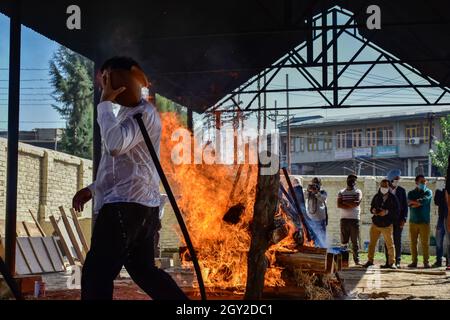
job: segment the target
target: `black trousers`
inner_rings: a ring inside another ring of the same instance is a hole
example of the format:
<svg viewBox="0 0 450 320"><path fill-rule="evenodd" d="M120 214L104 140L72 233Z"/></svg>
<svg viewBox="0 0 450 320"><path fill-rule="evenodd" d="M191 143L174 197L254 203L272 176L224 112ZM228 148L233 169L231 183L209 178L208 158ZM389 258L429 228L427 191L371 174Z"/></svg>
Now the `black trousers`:
<svg viewBox="0 0 450 320"><path fill-rule="evenodd" d="M135 283L153 299L168 300L187 300L186 296L173 279L165 272L154 265L154 235L160 225L158 207L152 208L133 203L114 203L104 205L100 211L95 224L91 242L91 247L82 270L81 289L81 300L111 300L113 296L114 280L124 265Z"/></svg>
<svg viewBox="0 0 450 320"><path fill-rule="evenodd" d="M403 229L400 227L400 223L396 221L393 225L393 236L395 251L395 263L398 264L401 262L401 252L402 251L401 244L401 238ZM385 244L385 248L386 264L387 264L389 260L388 259L388 254L386 245Z"/></svg>
<svg viewBox="0 0 450 320"><path fill-rule="evenodd" d="M351 239L352 245L352 252L354 261L357 265L359 262L359 250L360 228L360 221L357 219L340 219L341 237L341 242L343 245L347 245Z"/></svg>

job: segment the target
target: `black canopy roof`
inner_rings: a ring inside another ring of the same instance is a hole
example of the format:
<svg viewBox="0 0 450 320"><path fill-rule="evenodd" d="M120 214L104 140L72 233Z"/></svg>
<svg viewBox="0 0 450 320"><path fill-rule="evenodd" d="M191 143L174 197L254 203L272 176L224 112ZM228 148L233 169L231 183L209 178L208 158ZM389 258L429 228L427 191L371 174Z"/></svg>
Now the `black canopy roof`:
<svg viewBox="0 0 450 320"><path fill-rule="evenodd" d="M372 38L373 42L402 59L446 86L450 85L450 25L449 21L450 1L435 1L372 0L332 1L250 0L207 1L203 0L178 1L170 0L137 0L115 1L91 0L22 0L21 20L24 25L99 63L112 55L129 55L135 57L150 76L158 92L200 113L211 106L228 93L307 38L305 18L337 4L357 14L361 32L366 35L370 32L365 27L367 5L377 4L381 7L382 27ZM81 30L70 30L66 28L67 6L77 4L81 9ZM0 0L0 12L10 15L11 0Z"/></svg>

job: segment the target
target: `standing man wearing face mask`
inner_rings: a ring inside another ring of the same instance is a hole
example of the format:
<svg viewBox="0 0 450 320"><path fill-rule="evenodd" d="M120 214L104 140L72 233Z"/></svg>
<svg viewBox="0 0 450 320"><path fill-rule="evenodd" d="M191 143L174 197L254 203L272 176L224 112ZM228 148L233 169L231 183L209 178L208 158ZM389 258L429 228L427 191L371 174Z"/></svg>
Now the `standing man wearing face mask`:
<svg viewBox="0 0 450 320"><path fill-rule="evenodd" d="M395 262L395 250L393 240L393 223L395 219L397 219L399 208L398 200L395 195L390 192L389 187L389 180L383 179L380 184L380 187L378 192L373 198L371 203L372 223L370 230L370 241L368 251L368 260L364 267L372 266L374 261L375 247L380 236L382 234L387 247L388 257L388 263L384 266L393 269L397 269Z"/></svg>
<svg viewBox="0 0 450 320"><path fill-rule="evenodd" d="M339 192L337 202L337 206L340 210L341 218L340 222L341 234L341 243L346 246L351 239L352 244L353 258L356 265L360 265L359 256L359 246L358 246L360 230L360 211L361 213L360 205L362 198L362 191L356 188L357 176L352 174L347 177L347 187Z"/></svg>
<svg viewBox="0 0 450 320"><path fill-rule="evenodd" d="M395 263L397 268L400 268L402 248L401 245L402 234L403 228L407 220L408 210L408 205L406 191L404 188L399 185L401 170L395 169L388 172L387 179L389 182L390 191L395 195L398 201L399 205L399 213L396 218L393 222L393 235L395 250ZM388 260L388 250L385 245L386 262L385 266L387 267L389 263Z"/></svg>
<svg viewBox="0 0 450 320"><path fill-rule="evenodd" d="M419 235L422 247L424 268L430 268L429 261L429 247L430 225L430 207L432 196L432 192L426 185L427 181L423 175L419 175L415 177L416 188L408 193L408 205L410 208L410 224L409 228L410 236L411 249L412 263L407 266L411 268L416 268L418 263L418 252L417 247Z"/></svg>

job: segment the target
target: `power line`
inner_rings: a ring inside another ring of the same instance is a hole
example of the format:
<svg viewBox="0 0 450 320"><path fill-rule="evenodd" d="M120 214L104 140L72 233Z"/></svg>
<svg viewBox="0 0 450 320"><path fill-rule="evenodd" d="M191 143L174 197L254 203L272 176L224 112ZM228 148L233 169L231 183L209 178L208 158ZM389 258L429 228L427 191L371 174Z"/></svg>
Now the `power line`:
<svg viewBox="0 0 450 320"><path fill-rule="evenodd" d="M22 68L19 70L26 71L49 71L49 69L47 68ZM8 68L0 68L0 70L5 71L5 70L7 71L10 69Z"/></svg>
<svg viewBox="0 0 450 320"><path fill-rule="evenodd" d="M23 82L38 81L50 81L53 79L46 79L43 78L39 79L22 79L19 81ZM9 79L0 79L0 82L9 82Z"/></svg>
<svg viewBox="0 0 450 320"><path fill-rule="evenodd" d="M64 123L67 121L63 120L59 120L61 121L19 121L19 123L36 123L40 124L47 123ZM9 121L0 121L0 123L6 123Z"/></svg>
<svg viewBox="0 0 450 320"><path fill-rule="evenodd" d="M30 90L28 89L37 90L54 90L54 88L50 87L21 87L20 90L25 90L23 89ZM7 87L0 87L0 89L10 89Z"/></svg>

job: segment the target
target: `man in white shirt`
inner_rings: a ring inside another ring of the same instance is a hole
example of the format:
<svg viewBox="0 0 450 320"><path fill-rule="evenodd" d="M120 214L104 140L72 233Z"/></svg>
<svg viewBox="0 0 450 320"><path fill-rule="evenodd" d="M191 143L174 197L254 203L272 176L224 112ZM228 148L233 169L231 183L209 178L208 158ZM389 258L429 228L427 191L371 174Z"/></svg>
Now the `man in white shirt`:
<svg viewBox="0 0 450 320"><path fill-rule="evenodd" d="M341 242L343 245L347 245L351 239L352 244L353 258L356 265L360 265L359 256L359 245L358 247L360 230L360 212L361 210L360 205L362 198L362 192L356 186L357 176L352 174L347 177L347 187L339 192L337 202L337 206L339 209L341 217L340 223L341 233Z"/></svg>
<svg viewBox="0 0 450 320"><path fill-rule="evenodd" d="M81 298L86 300L97 299L113 299L113 282L124 265L134 281L149 295L154 299L186 299L185 295L169 275L154 265L154 243L155 235L160 224L159 213L160 200L159 177L136 121L133 116L140 113L155 149L159 152L161 129L160 119L155 107L140 96L142 87L148 86L148 82L140 67L133 59L126 57L115 57L106 61L101 68L102 76L102 96L97 108L98 115L97 119L102 137L102 155L95 182L80 191L73 197L73 207L78 211L82 211L83 205L93 197L94 201L94 210L98 215L93 231L90 250L87 255L82 273L81 290ZM116 117L113 112L113 103L120 103L121 107ZM118 89L117 82L121 85Z"/></svg>

